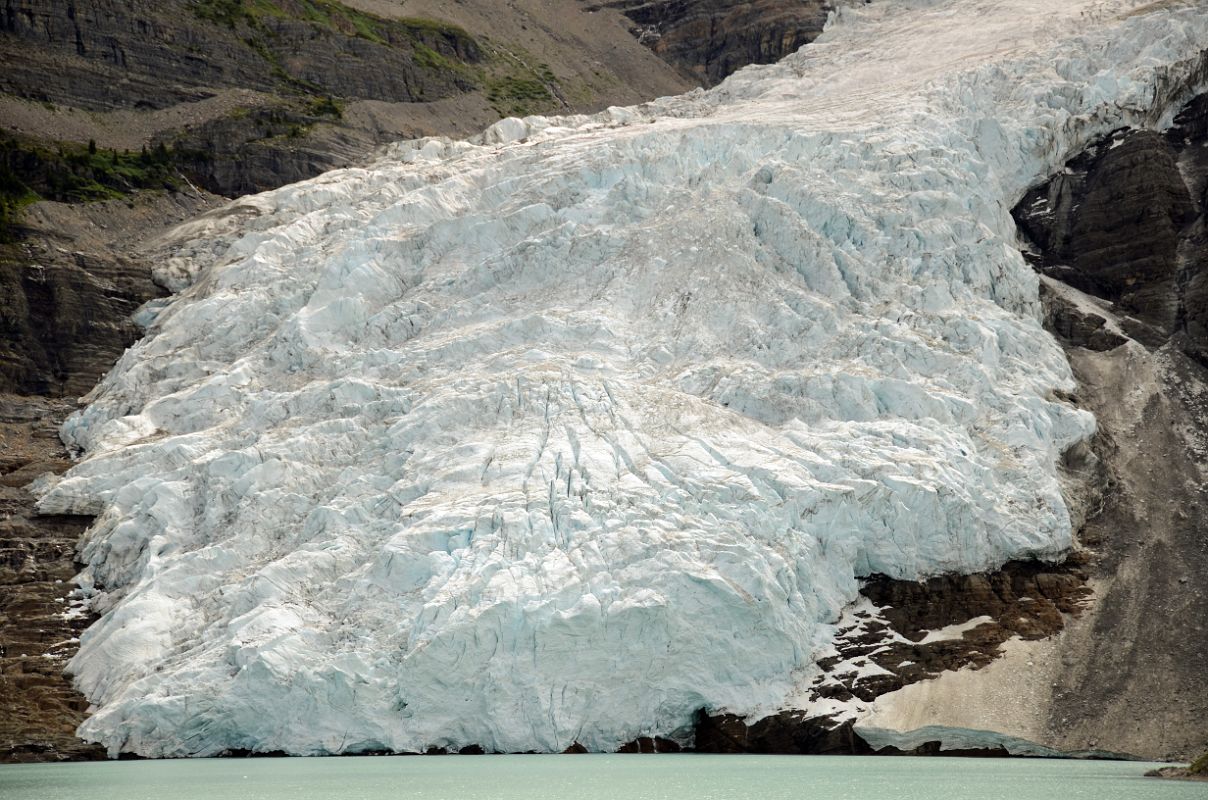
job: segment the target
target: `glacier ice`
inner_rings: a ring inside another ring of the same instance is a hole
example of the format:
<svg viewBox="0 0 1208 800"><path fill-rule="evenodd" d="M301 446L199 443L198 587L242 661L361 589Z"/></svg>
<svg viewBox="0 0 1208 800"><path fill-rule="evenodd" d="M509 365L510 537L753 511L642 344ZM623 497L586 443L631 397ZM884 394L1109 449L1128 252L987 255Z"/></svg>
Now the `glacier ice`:
<svg viewBox="0 0 1208 800"><path fill-rule="evenodd" d="M1071 545L1071 521L1059 478L1059 454L1093 432L1093 418L1058 399L1073 383L1063 353L1038 323L1037 280L1018 254L1009 210L1025 189L1092 138L1123 124L1161 126L1168 99L1197 80L1208 29L1202 3L1147 4L1133 0L898 0L839 11L822 39L776 65L745 69L715 89L588 117L506 119L469 143L435 139L395 144L373 163L242 200L182 228L159 273L179 294L142 314L150 326L62 431L84 457L66 476L41 487L43 511L98 514L82 545L83 583L100 613L70 667L95 710L80 732L111 749L153 756L214 754L230 747L308 754L476 745L507 751L613 748L640 735L680 735L698 707L758 715L778 708L809 678L861 576L878 572L901 578L990 568L1015 557L1056 557Z"/></svg>

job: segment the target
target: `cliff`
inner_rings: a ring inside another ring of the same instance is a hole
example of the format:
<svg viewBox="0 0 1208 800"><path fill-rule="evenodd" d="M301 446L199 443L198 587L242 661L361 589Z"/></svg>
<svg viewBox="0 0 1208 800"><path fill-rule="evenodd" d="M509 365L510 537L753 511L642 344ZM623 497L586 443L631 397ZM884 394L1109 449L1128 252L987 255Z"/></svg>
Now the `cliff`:
<svg viewBox="0 0 1208 800"><path fill-rule="evenodd" d="M772 64L819 36L833 3L828 0L808 0L802 3L782 0L614 0L593 8L612 8L623 12L634 24L634 34L656 54L679 69L684 75L706 86L714 85L738 69L749 64Z"/></svg>

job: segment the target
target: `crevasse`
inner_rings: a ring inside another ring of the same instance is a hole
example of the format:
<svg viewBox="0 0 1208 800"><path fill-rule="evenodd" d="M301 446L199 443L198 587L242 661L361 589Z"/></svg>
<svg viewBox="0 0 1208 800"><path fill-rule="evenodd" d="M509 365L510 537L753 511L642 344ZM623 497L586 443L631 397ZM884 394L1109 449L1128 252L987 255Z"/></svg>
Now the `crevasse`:
<svg viewBox="0 0 1208 800"><path fill-rule="evenodd" d="M212 754L231 748L311 754L477 745L507 751L613 748L640 735L683 735L699 707L755 715L777 709L811 673L861 575L915 576L992 568L1013 557L1057 557L1071 545L1071 521L1055 466L1062 451L1093 433L1093 418L1059 401L1053 390L1074 388L1062 351L1038 324L1037 280L1018 254L1009 209L1025 189L1093 137L1124 124L1160 126L1169 88L1190 80L1208 36L1203 3L890 0L840 12L819 41L776 65L746 69L715 89L582 118L504 120L471 143L432 139L395 145L375 162L246 199L178 231L178 253L160 272L179 294L142 314L151 325L62 432L85 456L63 479L43 485L42 510L99 514L82 547L84 585L101 613L70 667L95 709L80 734L118 750L151 756Z"/></svg>

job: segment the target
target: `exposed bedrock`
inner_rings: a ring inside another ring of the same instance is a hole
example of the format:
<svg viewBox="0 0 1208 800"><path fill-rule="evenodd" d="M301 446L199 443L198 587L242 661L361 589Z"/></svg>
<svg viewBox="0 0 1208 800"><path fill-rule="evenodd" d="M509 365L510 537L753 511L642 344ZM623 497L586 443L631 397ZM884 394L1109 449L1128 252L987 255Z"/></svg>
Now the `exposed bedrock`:
<svg viewBox="0 0 1208 800"><path fill-rule="evenodd" d="M506 4L475 0L426 9L438 18L415 18L411 6L389 0L334 2L191 0L48 0L8 0L0 8L0 127L43 142L95 142L102 149L133 150L162 143L174 149L173 164L205 189L230 197L274 188L359 162L384 143L427 135L469 136L502 116L590 111L679 92L694 84L629 36L620 11L589 14L576 0L528 1Z"/></svg>
<svg viewBox="0 0 1208 800"><path fill-rule="evenodd" d="M314 99L326 96L397 104L429 102L458 97L477 88L468 75L485 57L476 40L458 27L435 22L393 21L325 7L309 16L302 5L285 2L281 6L200 2L108 2L104 0L55 0L39 3L11 0L0 13L0 56L7 66L0 76L0 94L44 103L53 114L78 109L99 114L141 114L127 119L130 129L145 129L144 137L176 145L178 166L208 190L231 197L299 181L361 159L376 146L399 136L397 131L378 131L369 120L343 118L339 105Z"/></svg>
<svg viewBox="0 0 1208 800"><path fill-rule="evenodd" d="M750 64L765 64L775 62L816 38L821 32L833 3L823 0L796 2L785 0L612 0L601 5L618 9L636 24L635 34L657 54L692 79L706 86L716 84L734 71Z"/></svg>
<svg viewBox="0 0 1208 800"><path fill-rule="evenodd" d="M1023 234L1035 245L1034 259L1042 273L1085 293L1112 303L1128 335L1153 348L1175 338L1178 348L1208 364L1208 246L1203 215L1208 156L1204 141L1208 104L1202 96L1179 113L1172 128L1164 135L1153 131L1119 130L1074 157L1063 171L1029 192L1013 213ZM1093 345L1086 337L1057 323L1054 331L1078 346Z"/></svg>
<svg viewBox="0 0 1208 800"><path fill-rule="evenodd" d="M75 570L73 556L77 542L92 518L72 516L35 516L32 498L24 485L46 471L62 472L71 465L57 435L58 426L76 404L39 397L20 397L0 391L0 761L72 760L103 757L103 749L79 740L74 734L89 705L73 688L63 673L66 660L74 653L80 635L94 616L71 606L68 596Z"/></svg>
<svg viewBox="0 0 1208 800"><path fill-rule="evenodd" d="M1026 560L1010 562L999 571L969 575L945 575L918 582L873 576L860 592L872 605L855 611L839 623L834 655L820 662L824 672L811 687L811 700L872 701L881 696L959 668L981 669L1002 655L1002 644L1015 636L1032 641L1060 633L1068 620L1081 614L1088 594L1086 565L1080 554L1058 565ZM880 745L875 748L861 736L853 719L844 715L823 716L790 709L750 723L735 715L699 713L695 729L695 749L702 752L778 753L797 754L939 753L941 742L929 740L908 748ZM995 743L944 750L944 755L1008 755Z"/></svg>

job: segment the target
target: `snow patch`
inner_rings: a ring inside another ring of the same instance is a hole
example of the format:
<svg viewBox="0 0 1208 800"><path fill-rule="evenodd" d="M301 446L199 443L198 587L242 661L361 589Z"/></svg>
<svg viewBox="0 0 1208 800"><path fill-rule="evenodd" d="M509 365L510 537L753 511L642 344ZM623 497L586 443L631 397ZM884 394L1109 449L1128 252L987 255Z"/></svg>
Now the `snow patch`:
<svg viewBox="0 0 1208 800"><path fill-rule="evenodd" d="M940 629L930 631L916 644L928 644L962 638L965 633L971 631L984 623L993 623L994 619L989 616L979 616L965 622L946 626Z"/></svg>

